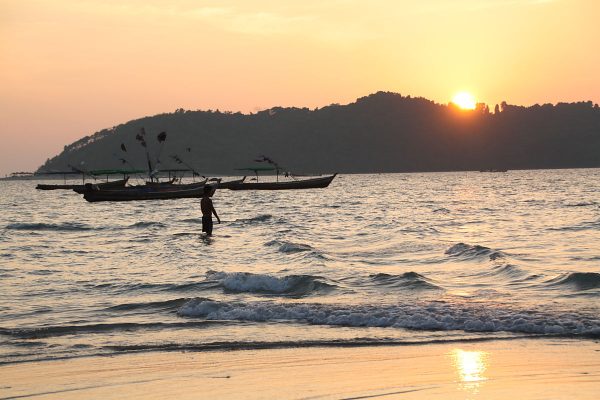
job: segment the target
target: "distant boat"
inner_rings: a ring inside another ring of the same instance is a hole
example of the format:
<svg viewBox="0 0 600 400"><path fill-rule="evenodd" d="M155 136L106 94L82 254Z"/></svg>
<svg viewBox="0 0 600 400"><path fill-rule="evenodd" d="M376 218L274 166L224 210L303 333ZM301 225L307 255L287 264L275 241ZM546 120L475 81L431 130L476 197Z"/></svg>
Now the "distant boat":
<svg viewBox="0 0 600 400"><path fill-rule="evenodd" d="M242 182L228 185L227 189L236 190L277 190L300 189L325 188L330 184L337 175L337 173L330 176L308 179L291 181L269 182Z"/></svg>
<svg viewBox="0 0 600 400"><path fill-rule="evenodd" d="M60 185L48 184L38 184L35 189L42 190L73 190L78 193L82 193L90 188L94 186L105 189L120 188L124 188L129 178L120 180L100 183L94 184L90 183L86 184L64 184Z"/></svg>

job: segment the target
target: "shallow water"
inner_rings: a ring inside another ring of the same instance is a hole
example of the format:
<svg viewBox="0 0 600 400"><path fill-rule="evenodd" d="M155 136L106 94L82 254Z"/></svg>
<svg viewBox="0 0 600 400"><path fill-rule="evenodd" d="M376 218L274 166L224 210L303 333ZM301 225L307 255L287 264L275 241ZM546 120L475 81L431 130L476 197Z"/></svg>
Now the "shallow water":
<svg viewBox="0 0 600 400"><path fill-rule="evenodd" d="M134 351L193 349L197 350L328 345L332 346L474 340L531 336L564 336L587 340L600 337L600 169L574 170L357 175L338 176L327 190L249 192L218 191L213 201L223 221L210 239L201 236L199 199L118 203L87 203L76 193L65 191L36 191L33 181L0 182L0 363Z"/></svg>

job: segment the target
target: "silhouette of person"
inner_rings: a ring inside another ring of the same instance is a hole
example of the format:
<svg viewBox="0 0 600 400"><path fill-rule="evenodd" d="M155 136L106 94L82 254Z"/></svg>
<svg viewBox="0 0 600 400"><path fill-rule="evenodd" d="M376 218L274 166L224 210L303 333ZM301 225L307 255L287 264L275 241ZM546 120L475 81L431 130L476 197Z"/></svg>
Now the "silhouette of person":
<svg viewBox="0 0 600 400"><path fill-rule="evenodd" d="M213 205L211 198L215 194L215 189L209 185L205 185L203 194L201 200L202 222L202 232L205 232L208 236L212 236L213 225L212 214L214 214L217 220L220 225L220 219Z"/></svg>

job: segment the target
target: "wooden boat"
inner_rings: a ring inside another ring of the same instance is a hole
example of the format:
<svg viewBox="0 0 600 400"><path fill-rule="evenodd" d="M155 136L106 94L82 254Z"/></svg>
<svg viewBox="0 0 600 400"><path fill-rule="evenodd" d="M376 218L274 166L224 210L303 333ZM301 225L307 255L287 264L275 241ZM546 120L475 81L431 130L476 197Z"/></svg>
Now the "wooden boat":
<svg viewBox="0 0 600 400"><path fill-rule="evenodd" d="M198 198L202 196L204 192L204 188L206 184L206 180L203 181L185 184L176 184L172 183L159 185L140 185L114 189L98 188L94 187L90 190L83 192L85 199L90 202L107 201L127 201L150 200L175 199L186 198Z"/></svg>
<svg viewBox="0 0 600 400"><path fill-rule="evenodd" d="M276 190L299 189L326 188L333 180L337 174L337 173L330 176L294 181L272 182L243 182L228 185L227 189L236 190Z"/></svg>
<svg viewBox="0 0 600 400"><path fill-rule="evenodd" d="M83 193L88 188L92 186L96 186L105 189L120 188L124 188L129 178L120 180L100 183L94 184L90 183L84 184L65 184L61 185L45 184L38 184L35 189L42 190L56 190L60 189L65 190L73 190L79 193Z"/></svg>
<svg viewBox="0 0 600 400"><path fill-rule="evenodd" d="M198 198L202 196L204 192L204 185L200 186L186 187L178 187L188 185L173 185L169 188L164 187L158 188L144 186L134 186L121 189L95 189L84 192L84 199L89 202L110 201L128 201L151 200L182 199L180 198Z"/></svg>

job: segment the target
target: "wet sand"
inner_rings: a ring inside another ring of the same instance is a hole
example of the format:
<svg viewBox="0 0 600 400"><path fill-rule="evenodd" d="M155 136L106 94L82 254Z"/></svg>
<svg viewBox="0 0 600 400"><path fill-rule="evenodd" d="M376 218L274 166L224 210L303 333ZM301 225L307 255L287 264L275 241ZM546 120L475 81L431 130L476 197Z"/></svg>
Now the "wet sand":
<svg viewBox="0 0 600 400"><path fill-rule="evenodd" d="M556 339L521 339L516 340L398 346L343 348L313 348L204 352L170 352L127 354L107 357L91 357L0 366L0 398L87 399L276 399L364 399L368 398L435 399L590 399L597 399L600 392L600 343L596 341Z"/></svg>

